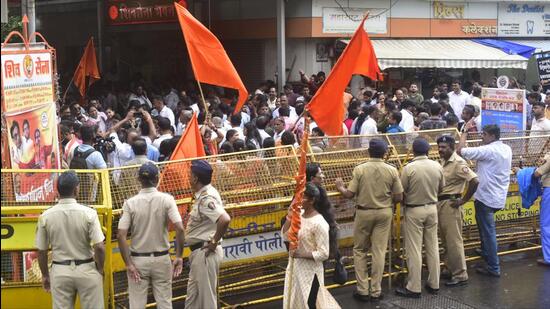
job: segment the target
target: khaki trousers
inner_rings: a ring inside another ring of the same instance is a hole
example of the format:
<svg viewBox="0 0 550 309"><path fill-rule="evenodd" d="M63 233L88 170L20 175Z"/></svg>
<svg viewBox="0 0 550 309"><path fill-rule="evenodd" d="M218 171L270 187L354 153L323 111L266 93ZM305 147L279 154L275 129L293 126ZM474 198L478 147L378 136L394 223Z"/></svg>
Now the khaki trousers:
<svg viewBox="0 0 550 309"><path fill-rule="evenodd" d="M451 207L452 201L448 200L438 203L438 219L442 242L445 249L445 262L447 267L453 278L462 281L468 279L467 269L466 265L464 249L462 233L463 229L463 218L464 214L463 205L458 208Z"/></svg>
<svg viewBox="0 0 550 309"><path fill-rule="evenodd" d="M77 266L73 264L69 265L64 265L52 264L51 271L50 270L52 300L54 309L61 309L74 308L77 292L80 299L81 308L86 309L100 309L104 308L103 277L97 270L94 262L90 263L82 264Z"/></svg>
<svg viewBox="0 0 550 309"><path fill-rule="evenodd" d="M205 255L206 249L198 249L193 251L189 257L190 269L187 290L187 297L185 303L185 309L211 309L218 308L217 301L217 286L219 267L223 257L223 251L221 246L218 246L215 253L209 254L207 258Z"/></svg>
<svg viewBox="0 0 550 309"><path fill-rule="evenodd" d="M382 209L357 210L355 215L354 226L354 246L353 251L358 293L362 295L371 295L377 298L381 292L381 281L383 276L385 256L391 229L392 211L391 207ZM370 294L369 291L369 279L367 261L367 255L370 248L372 254L371 279Z"/></svg>
<svg viewBox="0 0 550 309"><path fill-rule="evenodd" d="M421 292L422 254L422 245L424 241L428 269L429 273L428 280L428 285L435 290L439 288L440 265L437 229L438 225L437 208L435 203L431 205L416 207L405 207L405 223L404 227L405 247L407 257L408 277L406 288L411 291L417 293Z"/></svg>
<svg viewBox="0 0 550 309"><path fill-rule="evenodd" d="M160 309L168 308L172 308L172 263L169 255L155 257L131 257L134 264L138 270L141 278L141 282L137 283L132 279L128 277L128 286L130 309L141 309L145 308L147 301L149 284L151 283L154 297L156 303L156 307Z"/></svg>

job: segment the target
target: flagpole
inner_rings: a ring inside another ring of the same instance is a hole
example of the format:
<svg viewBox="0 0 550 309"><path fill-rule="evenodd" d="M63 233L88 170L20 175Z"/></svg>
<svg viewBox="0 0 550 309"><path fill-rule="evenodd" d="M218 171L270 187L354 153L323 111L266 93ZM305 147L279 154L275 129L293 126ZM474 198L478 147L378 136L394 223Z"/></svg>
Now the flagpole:
<svg viewBox="0 0 550 309"><path fill-rule="evenodd" d="M71 87L74 80L74 73L68 85L63 97L63 104L67 103L65 102L66 96L70 87Z"/></svg>
<svg viewBox="0 0 550 309"><path fill-rule="evenodd" d="M201 85L199 80L197 80L197 84L199 89L202 101L204 109L205 109L205 119L207 119L209 114L204 95Z"/></svg>

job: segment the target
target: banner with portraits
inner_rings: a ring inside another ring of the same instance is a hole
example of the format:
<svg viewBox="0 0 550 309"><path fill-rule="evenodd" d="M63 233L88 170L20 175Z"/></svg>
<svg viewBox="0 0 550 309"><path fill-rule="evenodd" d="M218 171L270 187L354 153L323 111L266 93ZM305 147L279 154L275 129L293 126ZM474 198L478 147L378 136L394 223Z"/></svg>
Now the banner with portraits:
<svg viewBox="0 0 550 309"><path fill-rule="evenodd" d="M52 102L19 112L6 113L7 126L9 130L8 135L8 139L12 169L56 169L60 166L55 103ZM54 201L55 197L54 182L55 173L14 173L14 193L16 202L39 202Z"/></svg>
<svg viewBox="0 0 550 309"><path fill-rule="evenodd" d="M525 90L512 89L482 88L482 94L481 98L482 102L481 115L482 123L482 127L491 124L495 124L499 126L502 131L519 131L526 130L526 117L527 113L526 109Z"/></svg>

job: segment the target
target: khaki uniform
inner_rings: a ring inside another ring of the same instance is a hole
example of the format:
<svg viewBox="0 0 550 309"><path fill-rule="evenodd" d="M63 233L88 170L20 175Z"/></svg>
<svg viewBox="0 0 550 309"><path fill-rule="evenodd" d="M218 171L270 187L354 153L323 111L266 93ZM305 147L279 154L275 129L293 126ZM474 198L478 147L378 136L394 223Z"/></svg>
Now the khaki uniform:
<svg viewBox="0 0 550 309"><path fill-rule="evenodd" d="M438 202L437 206L438 214L439 226L442 242L446 249L445 254L447 267L453 278L463 281L468 279L462 234L464 212L463 205L457 208L451 207L456 199L448 199ZM448 161L441 160L445 181L445 186L440 195L461 195L465 188L466 184L477 176L469 167L464 159L454 152Z"/></svg>
<svg viewBox="0 0 550 309"><path fill-rule="evenodd" d="M217 308L217 286L219 267L223 257L223 251L220 245L218 246L215 253L205 256L206 250L200 249L193 250L189 258L190 268L185 307L190 309L199 308ZM202 189L195 193L194 200L185 232L187 245L191 246L207 242L211 240L215 233L217 228L217 221L221 215L225 214L221 198L217 190L212 185L206 185Z"/></svg>
<svg viewBox="0 0 550 309"><path fill-rule="evenodd" d="M546 154L544 158L544 162L541 166L537 168L537 171L541 174L542 174L541 178L542 186L543 188L547 188L550 187L550 152Z"/></svg>
<svg viewBox="0 0 550 309"><path fill-rule="evenodd" d="M404 230L405 246L407 257L407 264L409 273L406 287L410 292L421 293L422 251L422 245L424 240L427 262L429 272L428 283L431 288L435 289L439 288L440 265L438 239L437 232L438 224L437 207L436 207L438 196L443 190L445 183L442 166L424 156L420 156L415 158L403 168L401 179L405 195L404 220Z"/></svg>
<svg viewBox="0 0 550 309"><path fill-rule="evenodd" d="M399 194L403 192L397 169L381 160L372 158L367 162L356 167L353 172L353 177L349 185L348 190L355 193L358 207L355 215L354 228L354 261L358 293L362 295L370 295L377 298L381 292L381 282L383 274L384 262L386 251L391 229L392 211L393 202L392 195ZM370 248L372 252L371 286L369 294L369 278L367 266L367 253Z"/></svg>
<svg viewBox="0 0 550 309"><path fill-rule="evenodd" d="M131 231L131 242L130 249L131 253L148 253L169 251L170 247L168 236L168 219L173 223L182 222L175 200L171 195L160 192L155 188L144 188L135 196L129 199L124 203L122 216L119 222L118 228ZM146 306L149 283L152 283L153 294L158 308L172 308L172 265L169 254L157 256L131 256L132 260L139 272L141 280L138 284L128 277L128 287L130 308L142 308Z"/></svg>
<svg viewBox="0 0 550 309"><path fill-rule="evenodd" d="M36 235L36 247L40 250L48 250L51 244L52 261L57 262L74 261L69 265L52 264L50 272L51 291L53 304L53 308L74 308L77 293L80 298L81 308L104 308L103 277L97 270L95 263L91 262L76 265L74 260L87 260L93 257L93 245L103 242L105 238L102 232L97 212L92 208L77 203L75 199L69 198L59 199L58 204L45 211L38 219Z"/></svg>

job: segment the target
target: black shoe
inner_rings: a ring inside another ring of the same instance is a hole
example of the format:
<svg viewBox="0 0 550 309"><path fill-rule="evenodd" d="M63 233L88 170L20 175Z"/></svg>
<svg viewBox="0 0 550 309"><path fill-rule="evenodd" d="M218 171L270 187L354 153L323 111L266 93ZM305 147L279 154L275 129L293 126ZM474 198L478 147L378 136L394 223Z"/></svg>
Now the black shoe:
<svg viewBox="0 0 550 309"><path fill-rule="evenodd" d="M439 289L435 289L429 286L429 284L427 284L424 286L425 288L430 294L437 295L439 291Z"/></svg>
<svg viewBox="0 0 550 309"><path fill-rule="evenodd" d="M410 298L419 298L421 297L421 293L416 293L411 291L406 288L400 288L400 287L395 290L395 294L399 296Z"/></svg>
<svg viewBox="0 0 550 309"><path fill-rule="evenodd" d="M370 299L369 295L365 295L358 293L360 292L354 291L353 293L353 297L357 300L361 301L362 302L366 302L370 301Z"/></svg>
<svg viewBox="0 0 550 309"><path fill-rule="evenodd" d="M464 280L452 279L445 283L445 286L450 287L454 287L467 285L468 283L468 279Z"/></svg>
<svg viewBox="0 0 550 309"><path fill-rule="evenodd" d="M452 279L452 275L450 271L446 269L445 268L442 272L441 270L440 277L442 279L448 280Z"/></svg>
<svg viewBox="0 0 550 309"><path fill-rule="evenodd" d="M499 278L501 276L500 273L493 272L486 268L477 268L476 271L478 273L486 276L495 277Z"/></svg>
<svg viewBox="0 0 550 309"><path fill-rule="evenodd" d="M370 297L370 301L373 302L378 302L384 298L384 295L381 293L380 295L376 297L372 296Z"/></svg>

